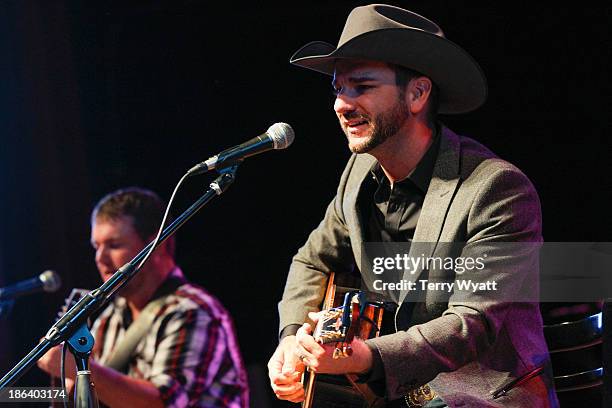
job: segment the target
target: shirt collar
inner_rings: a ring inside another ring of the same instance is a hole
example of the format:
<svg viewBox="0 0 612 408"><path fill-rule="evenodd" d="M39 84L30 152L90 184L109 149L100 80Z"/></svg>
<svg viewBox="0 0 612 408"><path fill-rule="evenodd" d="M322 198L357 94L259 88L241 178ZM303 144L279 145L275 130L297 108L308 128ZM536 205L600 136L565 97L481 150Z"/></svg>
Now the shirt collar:
<svg viewBox="0 0 612 408"><path fill-rule="evenodd" d="M177 266L175 266L160 286L156 290L152 296L149 301L150 302L162 296L168 295L174 292L179 287L187 282L187 281L183 274L181 269ZM120 296L116 296L114 300L115 306L119 308L127 308L127 302L125 298Z"/></svg>
<svg viewBox="0 0 612 408"><path fill-rule="evenodd" d="M411 173L404 179L395 184L401 184L409 180L421 190L425 194L429 186L433 173L437 156L439 151L440 139L440 126L436 125L435 128L432 142L425 154ZM383 183L389 183L379 163L376 163L371 172L372 177L376 180L379 185Z"/></svg>
<svg viewBox="0 0 612 408"><path fill-rule="evenodd" d="M160 285L151 298L149 302L160 297L173 293L179 287L187 282L181 270L177 265L169 274L162 284Z"/></svg>

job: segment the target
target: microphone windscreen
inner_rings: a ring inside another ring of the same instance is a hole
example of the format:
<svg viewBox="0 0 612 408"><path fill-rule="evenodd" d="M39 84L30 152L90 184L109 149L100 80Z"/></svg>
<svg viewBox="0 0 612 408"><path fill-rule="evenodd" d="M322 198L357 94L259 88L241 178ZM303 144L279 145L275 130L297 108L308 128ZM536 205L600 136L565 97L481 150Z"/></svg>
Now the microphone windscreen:
<svg viewBox="0 0 612 408"><path fill-rule="evenodd" d="M266 132L272 140L274 145L274 149L284 149L293 143L295 137L294 132L291 126L286 123L280 122L272 125Z"/></svg>
<svg viewBox="0 0 612 408"><path fill-rule="evenodd" d="M39 275L39 278L43 284L43 290L46 292L54 292L58 290L61 286L61 279L56 272L51 270L48 270Z"/></svg>

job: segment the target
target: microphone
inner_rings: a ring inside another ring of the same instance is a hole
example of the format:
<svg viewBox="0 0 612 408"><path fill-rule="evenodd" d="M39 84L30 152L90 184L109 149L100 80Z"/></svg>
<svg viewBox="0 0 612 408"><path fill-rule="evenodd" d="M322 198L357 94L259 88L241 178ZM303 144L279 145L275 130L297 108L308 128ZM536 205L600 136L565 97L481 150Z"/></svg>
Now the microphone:
<svg viewBox="0 0 612 408"><path fill-rule="evenodd" d="M58 274L51 270L47 270L36 277L22 281L4 288L0 288L0 301L7 300L34 293L42 291L47 292L56 292L61 286L61 280Z"/></svg>
<svg viewBox="0 0 612 408"><path fill-rule="evenodd" d="M189 175L201 174L211 170L224 168L232 165L248 157L273 149L285 149L294 141L294 132L290 125L280 122L272 125L265 133L234 147L225 150L220 153L193 167L188 171Z"/></svg>

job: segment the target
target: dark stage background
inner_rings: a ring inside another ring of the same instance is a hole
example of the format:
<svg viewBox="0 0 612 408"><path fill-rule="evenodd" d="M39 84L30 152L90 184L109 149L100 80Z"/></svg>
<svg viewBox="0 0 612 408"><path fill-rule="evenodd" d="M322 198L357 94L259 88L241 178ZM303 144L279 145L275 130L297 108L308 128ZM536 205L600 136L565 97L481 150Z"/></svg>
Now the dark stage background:
<svg viewBox="0 0 612 408"><path fill-rule="evenodd" d="M189 278L215 293L233 314L243 355L255 381L268 383L264 367L277 342L277 306L291 257L321 218L349 153L333 112L329 78L288 65L289 55L311 39L336 43L350 8L366 2L285 2L281 7L255 3L188 1L3 1L0 5L0 215L0 286L55 269L65 282L58 294L20 298L10 315L3 317L0 329L0 367L4 373L26 354L46 331L70 287L96 287L99 282L89 241L89 211L102 194L123 186L140 185L151 188L167 199L176 181L189 167L217 152L265 131L274 122L285 121L294 127L297 139L289 150L255 157L242 164L234 187L189 222L178 234L178 260ZM609 84L611 7L578 8L509 2L479 6L466 2L429 1L392 2L428 16L442 26L448 38L463 46L480 63L488 77L490 94L487 104L474 113L441 119L457 132L473 136L525 171L535 184L542 198L545 238L550 241L610 241L611 158ZM210 177L192 178L178 196L174 213L180 213L205 190ZM18 384L46 384L46 377L34 368ZM266 395L257 397L260 406L278 406Z"/></svg>

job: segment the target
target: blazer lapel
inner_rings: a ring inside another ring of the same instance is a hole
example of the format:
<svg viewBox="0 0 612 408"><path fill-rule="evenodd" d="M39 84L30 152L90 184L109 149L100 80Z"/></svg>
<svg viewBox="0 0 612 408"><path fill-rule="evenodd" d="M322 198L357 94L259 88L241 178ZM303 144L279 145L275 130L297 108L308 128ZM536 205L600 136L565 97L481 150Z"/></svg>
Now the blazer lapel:
<svg viewBox="0 0 612 408"><path fill-rule="evenodd" d="M362 251L362 245L366 240L364 228L364 223L368 220L364 220L359 208L358 200L361 192L368 177L370 177L370 172L376 166L377 162L375 158L368 154L361 154L356 156L355 162L346 184L346 192L343 203L343 212L345 215L345 220L350 236L352 249L357 266L361 271Z"/></svg>
<svg viewBox="0 0 612 408"><path fill-rule="evenodd" d="M448 211L456 190L459 184L460 148L459 137L447 128L442 126L440 146L430 184L425 197L411 246L409 257L432 256L436 246L439 240ZM415 271L405 271L403 279L410 281L416 280L422 272L422 268ZM400 293L400 305L404 300L409 292L405 290Z"/></svg>

